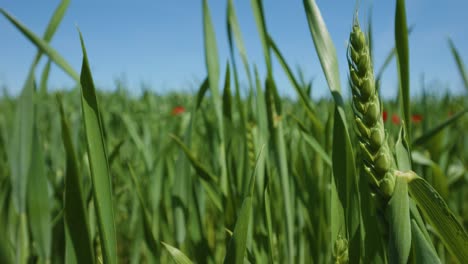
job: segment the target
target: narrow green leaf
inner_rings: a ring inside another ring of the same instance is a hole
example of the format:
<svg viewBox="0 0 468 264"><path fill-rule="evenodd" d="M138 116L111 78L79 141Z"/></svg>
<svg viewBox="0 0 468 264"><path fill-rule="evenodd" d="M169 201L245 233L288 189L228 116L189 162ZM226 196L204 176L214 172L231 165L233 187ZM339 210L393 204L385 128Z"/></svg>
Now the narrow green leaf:
<svg viewBox="0 0 468 264"><path fill-rule="evenodd" d="M25 213L26 209L26 193L29 170L32 154L33 129L35 109L33 99L35 87L33 72L28 77L26 82L19 97L15 113L14 121L11 133L11 142L9 146L9 150L8 161L10 162L11 178L11 182L13 190L13 201L19 213Z"/></svg>
<svg viewBox="0 0 468 264"><path fill-rule="evenodd" d="M440 238L444 244L455 257L462 263L468 259L468 234L452 212L444 200L430 184L422 178L417 176L415 173L410 171L402 175L407 178L410 194L431 224L437 232Z"/></svg>
<svg viewBox="0 0 468 264"><path fill-rule="evenodd" d="M262 2L262 0L251 0L251 5L255 19L258 31L259 31L260 38L262 45L265 61L267 69L267 74L269 78L273 77L272 75L273 73L270 53L267 28L264 16L264 12Z"/></svg>
<svg viewBox="0 0 468 264"><path fill-rule="evenodd" d="M407 181L400 177L396 177L395 187L393 195L388 204L387 213L387 220L389 223L389 263L398 263L403 264L407 263L411 248L411 227L409 206L408 187Z"/></svg>
<svg viewBox="0 0 468 264"><path fill-rule="evenodd" d="M299 95L301 101L305 107L307 112L308 116L313 123L313 125L317 128L318 132L323 130L323 126L315 114L315 110L313 106L310 98L303 88L301 88L298 82L294 76L291 70L276 44L274 42L270 37L269 39L269 43L274 53L277 57L286 74L291 82L293 87Z"/></svg>
<svg viewBox="0 0 468 264"><path fill-rule="evenodd" d="M217 182L217 180L213 173L207 168L202 164L200 162L196 157L188 148L178 137L174 135L170 135L173 139L179 146L184 152L194 168L196 170L200 177L209 182L213 182L213 183Z"/></svg>
<svg viewBox="0 0 468 264"><path fill-rule="evenodd" d="M322 158L327 165L332 166L332 162L329 156L325 151L320 144L315 138L304 133L302 133L302 135L306 143L316 151L318 155Z"/></svg>
<svg viewBox="0 0 468 264"><path fill-rule="evenodd" d="M59 53L54 49L45 41L31 31L25 26L3 9L0 9L0 12L16 27L35 45L47 55L53 61L69 75L73 79L78 82L79 80L79 76L77 73Z"/></svg>
<svg viewBox="0 0 468 264"><path fill-rule="evenodd" d="M57 30L67 10L70 3L70 0L62 0L54 12L53 15L50 20L42 38L46 43L49 43ZM36 54L32 67L33 68L35 68L41 57L43 52L40 48Z"/></svg>
<svg viewBox="0 0 468 264"><path fill-rule="evenodd" d="M341 94L341 89L338 64L335 47L320 12L315 0L305 0L303 1L311 34L316 48L319 59L327 81L329 87L334 97L336 93Z"/></svg>
<svg viewBox="0 0 468 264"><path fill-rule="evenodd" d="M269 185L265 185L264 196L264 202L265 208L264 212L266 221L268 234L269 248L269 259L271 263L277 263L276 259L275 258L275 252L278 252L277 251L274 246L274 235L272 226L272 222L271 205L269 191Z"/></svg>
<svg viewBox="0 0 468 264"><path fill-rule="evenodd" d="M49 59L46 64L42 73L40 83L40 90L42 94L46 94L47 92L47 85L51 64L51 60Z"/></svg>
<svg viewBox="0 0 468 264"><path fill-rule="evenodd" d="M231 55L233 63L235 62L234 54L233 53L232 34L233 34L235 42L242 60L250 87L253 89L253 82L248 62L248 58L246 50L244 44L239 24L237 18L233 2L232 0L228 0L227 13L227 21L228 37Z"/></svg>
<svg viewBox="0 0 468 264"><path fill-rule="evenodd" d="M232 100L230 80L230 69L229 62L227 62L226 65L226 69L224 86L223 95L223 116L232 122Z"/></svg>
<svg viewBox="0 0 468 264"><path fill-rule="evenodd" d="M408 32L407 24L406 19L406 15L405 0L396 0L395 27L395 38L397 58L397 63L398 67L400 88L399 91L399 97L401 101L401 113L403 114L403 118L406 132L407 140L410 141L410 133L411 135L410 126L410 88L409 55Z"/></svg>
<svg viewBox="0 0 468 264"><path fill-rule="evenodd" d="M173 260L178 264L192 264L193 262L182 252L178 249L170 245L163 242L160 243L168 250L168 251Z"/></svg>
<svg viewBox="0 0 468 264"><path fill-rule="evenodd" d="M51 253L51 206L50 202L51 200L48 193L48 182L46 174L45 161L43 151L40 145L37 126L34 125L33 139L32 143L31 162L29 177L27 184L27 198L28 220L33 240L35 241L38 248L39 257L45 262L49 261Z"/></svg>
<svg viewBox="0 0 468 264"><path fill-rule="evenodd" d="M227 196L228 192L228 186L225 141L222 108L221 101L219 97L219 67L218 54L215 34L207 0L203 0L203 20L204 32L205 58L206 66L208 73L209 86L217 122L217 129L216 133L218 141L217 144L218 157L220 170L220 179L219 183L224 196Z"/></svg>
<svg viewBox="0 0 468 264"><path fill-rule="evenodd" d="M247 192L244 196L244 200L236 222L233 234L230 240L229 245L227 249L227 253L224 260L224 263L231 263L240 264L244 263L244 258L247 246L247 238L252 210L253 196L253 192L255 184L255 177L256 171L260 157L262 154L264 146L263 146L258 155L256 160L255 167L250 178L249 186Z"/></svg>
<svg viewBox="0 0 468 264"><path fill-rule="evenodd" d="M151 223L152 223L150 214L146 203L144 198L142 194L140 185L130 165L128 167L133 184L134 184L136 193L142 210L143 226L144 237L147 244L150 250L154 257L158 257L159 253L159 246L153 232Z"/></svg>
<svg viewBox="0 0 468 264"><path fill-rule="evenodd" d="M209 88L209 83L208 76L202 83L198 91L196 99L196 110L200 108L202 101L206 92Z"/></svg>
<svg viewBox="0 0 468 264"><path fill-rule="evenodd" d="M340 80L337 56L334 45L315 0L303 0L304 6L307 17L309 27L316 51L329 87L335 102L332 156L333 172L332 189L336 186L336 190L332 190L331 197L331 211L332 217L339 217L333 220L331 233L332 233L331 243L333 245L338 236L349 238L353 237L358 228L360 216L359 199L359 194L357 187L357 177L353 151L344 108L344 104L341 92ZM350 248L356 248L351 245ZM355 255L355 252L349 255ZM339 201L335 201L338 197Z"/></svg>
<svg viewBox="0 0 468 264"><path fill-rule="evenodd" d="M113 207L112 189L105 144L103 136L103 131L102 122L94 85L83 38L81 32L79 32L83 55L83 59L80 82L81 82L82 94L81 98L86 137L87 146L93 186L93 194L101 240L102 252L105 263L117 263L117 245Z"/></svg>
<svg viewBox="0 0 468 264"><path fill-rule="evenodd" d="M448 40L450 47L452 53L457 64L460 75L462 77L465 88L468 89L468 74L465 69L465 67L463 61L452 40L449 38Z"/></svg>
<svg viewBox="0 0 468 264"><path fill-rule="evenodd" d="M173 135L170 135L183 151L187 157L197 173L200 177L201 183L217 208L222 211L221 198L217 191L216 184L217 186L217 179L211 171L202 164L200 162L195 156L181 140L177 137Z"/></svg>
<svg viewBox="0 0 468 264"><path fill-rule="evenodd" d="M66 159L66 164L64 198L64 221L67 235L69 235L70 243L72 243L74 252L79 263L94 263L94 255L91 234L89 228L87 208L86 207L82 189L82 185L80 177L81 173L80 173L75 151L73 146L69 123L65 114L60 97L57 97L61 119L63 146L64 144Z"/></svg>
<svg viewBox="0 0 468 264"><path fill-rule="evenodd" d="M419 228L415 220L411 221L412 234L413 254L414 263L441 264L441 262L437 254L429 243L426 238L422 232Z"/></svg>

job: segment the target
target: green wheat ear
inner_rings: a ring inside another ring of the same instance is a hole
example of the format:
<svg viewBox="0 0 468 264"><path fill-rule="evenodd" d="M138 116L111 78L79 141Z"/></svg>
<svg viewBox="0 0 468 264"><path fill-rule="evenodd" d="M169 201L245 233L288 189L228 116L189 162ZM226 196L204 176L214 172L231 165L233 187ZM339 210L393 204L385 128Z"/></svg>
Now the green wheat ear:
<svg viewBox="0 0 468 264"><path fill-rule="evenodd" d="M393 173L393 159L387 143L382 119L381 104L375 85L373 68L368 46L364 34L361 30L356 16L354 21L352 31L350 35L348 50L349 80L352 92L352 101L356 131L358 136L359 142L360 155L363 165L363 170L371 185L373 190L384 199L388 199L392 195L395 184L395 177Z"/></svg>

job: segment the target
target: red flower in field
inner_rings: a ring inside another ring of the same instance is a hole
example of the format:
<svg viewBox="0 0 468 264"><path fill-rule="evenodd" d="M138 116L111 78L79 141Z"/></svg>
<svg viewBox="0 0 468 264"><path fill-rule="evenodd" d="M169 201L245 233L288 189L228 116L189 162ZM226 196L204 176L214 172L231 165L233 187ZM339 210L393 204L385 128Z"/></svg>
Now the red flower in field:
<svg viewBox="0 0 468 264"><path fill-rule="evenodd" d="M392 123L396 125L399 125L400 123L400 119L398 115L394 114L392 116Z"/></svg>
<svg viewBox="0 0 468 264"><path fill-rule="evenodd" d="M411 118L412 122L415 123L419 123L423 120L423 116L419 114L413 114Z"/></svg>
<svg viewBox="0 0 468 264"><path fill-rule="evenodd" d="M177 106L173 108L171 114L174 116L181 114L185 112L185 108L182 106Z"/></svg>
<svg viewBox="0 0 468 264"><path fill-rule="evenodd" d="M388 117L388 115L387 111L383 111L382 116L384 122L386 122Z"/></svg>

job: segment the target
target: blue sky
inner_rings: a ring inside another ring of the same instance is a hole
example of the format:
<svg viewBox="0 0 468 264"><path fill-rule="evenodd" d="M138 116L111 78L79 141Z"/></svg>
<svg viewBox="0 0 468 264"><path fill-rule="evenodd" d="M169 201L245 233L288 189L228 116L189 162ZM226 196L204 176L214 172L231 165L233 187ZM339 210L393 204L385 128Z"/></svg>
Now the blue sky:
<svg viewBox="0 0 468 264"><path fill-rule="evenodd" d="M109 90L114 89L116 79L124 79L131 91L140 92L143 84L158 92L177 90L194 91L206 75L203 50L202 1L103 1L79 0L71 3L64 19L52 41L52 45L78 72L81 66L82 55L76 25L83 33L94 78L98 87ZM406 2L408 25L414 25L414 30L410 38L410 62L412 91L416 93L420 91L421 76L423 72L427 86L436 93L448 88L453 93L464 93L462 82L447 43L447 37L451 37L464 60L468 63L468 42L467 19L468 1L464 0L440 1L430 0L411 0ZM263 1L268 30L292 68L301 67L307 79L314 78L313 96L321 96L329 94L310 34L302 1ZM0 87L6 86L9 92L16 94L21 88L36 50L34 46L4 18L0 16ZM351 26L355 5L354 1L334 1L316 0L335 44L339 61L343 90L347 90L346 44ZM394 45L394 1L369 1L362 0L359 15L362 26L366 25L370 6L372 5L376 70L381 66L386 55ZM4 0L0 5L39 35L43 33L51 15L60 1ZM258 66L261 76L266 76L260 41L249 1L236 0L234 3L250 62ZM228 56L228 48L225 22L226 0L208 0L217 38L222 77L224 79L224 66ZM392 63L382 79L382 92L384 96L395 96L397 89L396 63ZM50 88L55 89L74 87L74 81L53 65L50 78ZM278 63L274 65L274 73L281 93L294 96L294 92Z"/></svg>

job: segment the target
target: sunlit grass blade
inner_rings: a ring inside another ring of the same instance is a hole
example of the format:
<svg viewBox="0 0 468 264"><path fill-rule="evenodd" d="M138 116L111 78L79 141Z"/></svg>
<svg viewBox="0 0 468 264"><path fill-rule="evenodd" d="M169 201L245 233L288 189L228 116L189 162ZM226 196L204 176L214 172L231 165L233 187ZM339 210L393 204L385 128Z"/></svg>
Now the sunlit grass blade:
<svg viewBox="0 0 468 264"><path fill-rule="evenodd" d="M411 134L410 125L410 87L409 54L408 31L406 19L406 13L405 0L396 0L395 27L395 45L396 49L398 70L399 78L399 97L401 109L402 114L406 131L407 140L410 141L410 132Z"/></svg>
<svg viewBox="0 0 468 264"><path fill-rule="evenodd" d="M414 146L414 147L423 145L428 142L435 136L444 129L449 127L449 126L453 124L459 119L466 113L468 112L468 108L465 108L465 109L455 114L451 117L445 121L435 127L424 133L424 134L417 138L412 142L412 146Z"/></svg>
<svg viewBox="0 0 468 264"><path fill-rule="evenodd" d="M255 183L255 178L258 161L263 151L263 146L256 159L256 164L249 181L249 186L244 195L244 200L236 222L235 228L232 236L230 240L226 255L224 259L224 263L231 263L240 264L244 263L244 258L247 246L247 238L249 227L250 220L252 212L253 194Z"/></svg>
<svg viewBox="0 0 468 264"><path fill-rule="evenodd" d="M67 236L70 236L68 242L72 243L73 251L79 263L94 263L94 255L93 248L89 226L87 209L82 189L82 181L75 150L72 141L69 123L63 109L61 98L57 97L61 119L62 133L62 139L65 150L66 160L65 182L64 199L64 219ZM72 252L67 253L72 255Z"/></svg>
<svg viewBox="0 0 468 264"><path fill-rule="evenodd" d="M462 263L468 259L468 234L464 228L457 219L441 196L437 192L429 183L415 174L415 173L411 171L406 173L402 173L402 177L406 177L411 196L416 202L418 206L431 224L444 244L455 257Z"/></svg>
<svg viewBox="0 0 468 264"><path fill-rule="evenodd" d="M72 78L79 83L79 75L58 52L54 49L44 40L39 37L6 11L4 9L0 9L0 13L1 13L19 30L35 45L43 52L63 70Z"/></svg>
<svg viewBox="0 0 468 264"><path fill-rule="evenodd" d="M449 38L448 40L452 54L457 64L458 69L461 77L463 80L464 85L467 90L468 88L468 73L466 72L464 64L462 59L452 40Z"/></svg>
<svg viewBox="0 0 468 264"><path fill-rule="evenodd" d="M175 263L180 264L192 264L193 262L182 252L178 249L166 243L162 242L161 243L170 254Z"/></svg>
<svg viewBox="0 0 468 264"><path fill-rule="evenodd" d="M49 198L48 183L46 172L45 161L43 151L40 145L40 141L38 133L37 125L34 125L33 139L32 143L31 162L29 177L27 184L27 208L29 224L33 240L36 242L40 259L44 262L50 261L51 249L51 199Z"/></svg>
<svg viewBox="0 0 468 264"><path fill-rule="evenodd" d="M81 75L80 79L82 92L82 107L89 161L93 185L93 198L96 210L101 241L103 258L106 263L117 263L117 243L114 219L111 179L110 177L107 156L100 112L93 80L91 73L83 38L80 31L80 38L83 55L83 59Z"/></svg>

